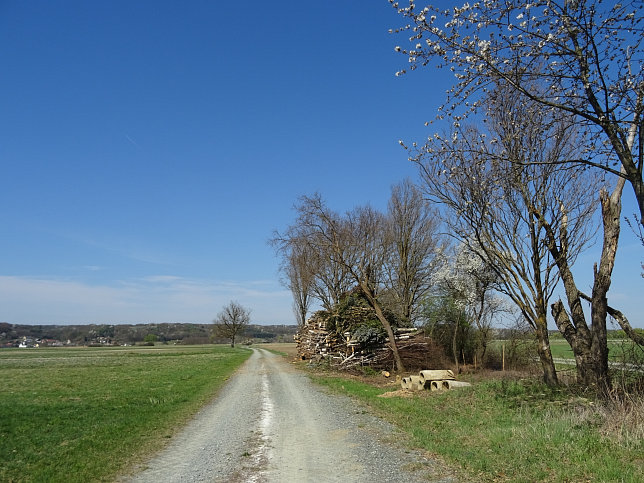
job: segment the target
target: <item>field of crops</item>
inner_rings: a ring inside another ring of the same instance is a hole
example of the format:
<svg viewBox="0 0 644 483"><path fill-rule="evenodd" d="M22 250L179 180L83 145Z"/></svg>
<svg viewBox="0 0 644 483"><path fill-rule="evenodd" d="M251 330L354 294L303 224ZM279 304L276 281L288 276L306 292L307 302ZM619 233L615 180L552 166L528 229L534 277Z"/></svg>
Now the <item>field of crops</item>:
<svg viewBox="0 0 644 483"><path fill-rule="evenodd" d="M130 464L162 446L176 428L213 396L237 367L251 354L250 350L211 346L166 346L127 348L82 348L12 349L0 351L0 378L2 385L0 398L0 481L108 481Z"/></svg>

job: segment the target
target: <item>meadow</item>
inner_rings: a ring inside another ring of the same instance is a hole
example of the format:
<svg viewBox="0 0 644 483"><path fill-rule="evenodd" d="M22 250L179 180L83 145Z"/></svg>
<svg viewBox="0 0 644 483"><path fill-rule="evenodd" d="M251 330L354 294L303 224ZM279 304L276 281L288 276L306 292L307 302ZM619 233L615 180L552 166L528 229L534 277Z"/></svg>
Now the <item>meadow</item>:
<svg viewBox="0 0 644 483"><path fill-rule="evenodd" d="M608 339L609 360L614 363L641 363L644 359L644 351L629 339ZM550 337L550 346L553 358L558 359L570 359L574 367L574 355L568 342L564 339L560 337ZM500 352L503 345L509 346L510 342L501 340L493 340L489 346L490 349ZM562 363L558 365L566 365Z"/></svg>
<svg viewBox="0 0 644 483"><path fill-rule="evenodd" d="M0 481L64 481L69 482L108 481L162 446L185 421L211 399L239 365L250 355L251 351L220 346L158 346L152 347L13 349L0 351L0 462Z"/></svg>

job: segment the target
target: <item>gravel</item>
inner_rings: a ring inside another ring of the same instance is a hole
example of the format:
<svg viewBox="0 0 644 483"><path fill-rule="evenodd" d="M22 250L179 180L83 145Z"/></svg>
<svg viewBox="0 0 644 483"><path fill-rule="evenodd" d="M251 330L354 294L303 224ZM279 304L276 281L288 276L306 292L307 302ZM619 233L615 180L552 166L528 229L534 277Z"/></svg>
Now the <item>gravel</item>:
<svg viewBox="0 0 644 483"><path fill-rule="evenodd" d="M196 481L235 482L400 482L436 481L447 472L421 452L408 450L398 444L402 436L393 426L371 415L350 398L328 394L310 382L307 376L294 368L281 357L261 349L254 349L254 353L229 382L214 402L202 410L169 444L163 451L150 460L142 471L130 478L131 482L192 482Z"/></svg>

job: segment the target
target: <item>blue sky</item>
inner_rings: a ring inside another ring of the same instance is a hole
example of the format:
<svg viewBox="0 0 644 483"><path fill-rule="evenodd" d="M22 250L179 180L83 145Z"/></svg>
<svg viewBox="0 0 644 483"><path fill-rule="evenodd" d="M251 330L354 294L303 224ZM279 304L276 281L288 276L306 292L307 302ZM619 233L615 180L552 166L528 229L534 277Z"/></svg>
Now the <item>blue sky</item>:
<svg viewBox="0 0 644 483"><path fill-rule="evenodd" d="M403 41L387 32L403 22L385 0L362 2L339 1L270 3L252 2L0 1L0 156L2 167L0 261L0 320L15 323L81 323L210 322L225 303L235 299L251 309L254 323L294 323L290 294L279 284L278 261L266 242L274 229L284 229L294 218L292 206L299 195L320 191L334 209L344 210L365 202L384 209L392 184L417 174L397 140L422 141L430 132L423 123L431 118L451 80L449 71L426 70L395 78L407 60L393 49ZM638 264L644 253L626 227L611 294L636 326L644 326L639 300L644 284ZM634 206L627 191L626 209Z"/></svg>

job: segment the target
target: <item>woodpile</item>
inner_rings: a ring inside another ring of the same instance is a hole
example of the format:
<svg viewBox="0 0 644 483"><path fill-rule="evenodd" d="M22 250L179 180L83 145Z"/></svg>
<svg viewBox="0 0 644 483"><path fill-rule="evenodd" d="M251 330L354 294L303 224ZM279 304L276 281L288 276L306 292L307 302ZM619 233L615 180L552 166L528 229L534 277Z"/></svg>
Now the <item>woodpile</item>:
<svg viewBox="0 0 644 483"><path fill-rule="evenodd" d="M452 370L421 370L418 375L413 375L402 378L401 383L402 389L411 390L425 390L436 391L453 389L455 388L471 386L471 384L463 381L456 381Z"/></svg>
<svg viewBox="0 0 644 483"><path fill-rule="evenodd" d="M329 319L328 313L316 312L298 332L294 337L297 344L298 355L301 360L312 360L317 361L326 360L344 369L360 366L369 366L375 369L391 369L394 365L392 352L387 339L382 337L377 337L375 328L373 337L369 337L369 326L365 325L370 315L369 309L362 307L352 307L351 321L352 325L340 328L341 333L337 333L338 327L328 331ZM428 349L428 345L423 336L418 334L418 328L398 328L393 328L396 342L399 352L404 359L423 358ZM359 331L360 326L365 330Z"/></svg>

